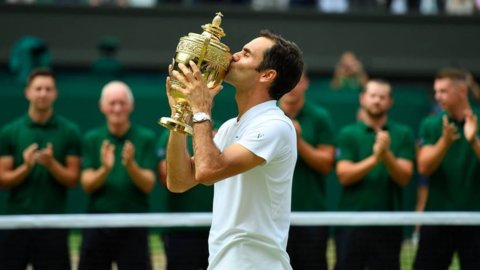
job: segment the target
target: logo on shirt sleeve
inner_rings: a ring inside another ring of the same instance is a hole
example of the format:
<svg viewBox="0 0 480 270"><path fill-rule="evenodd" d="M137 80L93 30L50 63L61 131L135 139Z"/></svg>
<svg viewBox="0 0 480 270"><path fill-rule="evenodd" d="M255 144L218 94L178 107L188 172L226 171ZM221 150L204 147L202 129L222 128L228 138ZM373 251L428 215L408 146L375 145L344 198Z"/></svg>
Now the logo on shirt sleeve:
<svg viewBox="0 0 480 270"><path fill-rule="evenodd" d="M341 154L341 148L336 148L336 158L339 158Z"/></svg>

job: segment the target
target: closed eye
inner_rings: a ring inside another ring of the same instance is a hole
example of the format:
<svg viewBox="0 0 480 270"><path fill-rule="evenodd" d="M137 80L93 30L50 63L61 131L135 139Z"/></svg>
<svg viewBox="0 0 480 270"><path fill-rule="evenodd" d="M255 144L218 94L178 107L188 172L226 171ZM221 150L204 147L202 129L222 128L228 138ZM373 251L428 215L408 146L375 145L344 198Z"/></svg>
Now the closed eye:
<svg viewBox="0 0 480 270"><path fill-rule="evenodd" d="M243 48L243 55L246 56L250 56L251 54L251 53L250 49L246 48Z"/></svg>

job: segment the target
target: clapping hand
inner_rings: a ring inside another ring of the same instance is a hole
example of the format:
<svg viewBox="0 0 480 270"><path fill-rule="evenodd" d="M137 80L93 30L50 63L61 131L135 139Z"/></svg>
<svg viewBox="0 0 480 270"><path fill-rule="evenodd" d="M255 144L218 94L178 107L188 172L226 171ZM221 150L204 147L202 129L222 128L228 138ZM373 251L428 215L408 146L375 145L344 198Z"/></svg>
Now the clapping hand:
<svg viewBox="0 0 480 270"><path fill-rule="evenodd" d="M46 147L46 148L37 151L37 162L42 165L46 167L48 167L54 159L53 148L53 147L52 143L48 143Z"/></svg>
<svg viewBox="0 0 480 270"><path fill-rule="evenodd" d="M132 164L135 160L134 158L135 156L135 148L133 144L129 141L127 140L124 144L122 154L122 163L124 166L128 166Z"/></svg>
<svg viewBox="0 0 480 270"><path fill-rule="evenodd" d="M292 119L292 122L296 132L297 138L297 140L301 138L302 134L302 128L299 122L297 121L299 120Z"/></svg>
<svg viewBox="0 0 480 270"><path fill-rule="evenodd" d="M24 163L28 168L32 168L37 163L43 166L48 167L49 167L51 163L55 160L54 155L53 147L52 143L48 143L46 147L43 149L39 149L38 144L34 143L30 145L23 151L23 155Z"/></svg>
<svg viewBox="0 0 480 270"><path fill-rule="evenodd" d="M477 116L470 110L467 110L465 114L466 115L465 119L464 130L464 135L466 140L470 143L472 143L476 137L477 136L478 128Z"/></svg>
<svg viewBox="0 0 480 270"><path fill-rule="evenodd" d="M383 159L385 155L388 151L390 147L390 137L388 132L386 131L381 130L377 130L376 135L375 142L373 146L373 152L376 158L379 160Z"/></svg>
<svg viewBox="0 0 480 270"><path fill-rule="evenodd" d="M443 130L442 135L448 144L450 144L456 140L458 140L461 136L458 132L457 128L453 123L449 123L448 120L448 118L445 114L442 119L443 121Z"/></svg>
<svg viewBox="0 0 480 270"><path fill-rule="evenodd" d="M23 157L24 163L28 168L32 168L35 164L37 159L38 152L38 144L36 143L34 143L30 145L23 151Z"/></svg>
<svg viewBox="0 0 480 270"><path fill-rule="evenodd" d="M101 157L101 162L103 167L104 166L107 171L109 171L113 168L115 161L115 145L111 144L108 140L103 140L100 153Z"/></svg>

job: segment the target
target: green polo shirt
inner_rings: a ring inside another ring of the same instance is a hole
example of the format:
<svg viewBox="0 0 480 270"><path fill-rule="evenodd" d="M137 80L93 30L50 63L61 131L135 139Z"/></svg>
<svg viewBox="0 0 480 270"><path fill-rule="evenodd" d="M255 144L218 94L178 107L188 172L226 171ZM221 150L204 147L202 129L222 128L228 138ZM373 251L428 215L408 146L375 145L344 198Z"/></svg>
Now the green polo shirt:
<svg viewBox="0 0 480 270"><path fill-rule="evenodd" d="M292 211L325 211L325 176L313 169L298 155L293 178L292 189ZM304 106L296 118L300 124L302 129L302 136L305 141L314 147L321 145L330 145L334 146L335 143L334 128L332 120L328 112L322 108L306 102Z"/></svg>
<svg viewBox="0 0 480 270"><path fill-rule="evenodd" d="M132 125L128 131L123 136L119 137L114 135L109 132L107 127L103 126L88 132L85 136L83 146L83 162L82 167L85 169L97 169L101 166L100 151L103 140L107 140L111 143L115 145L115 163L103 186L90 194L87 211L91 213L122 213L145 212L149 211L148 195L142 191L136 186L125 168L122 164L122 157L123 145L127 140L131 141L135 148L135 160L141 168L155 170L156 166L155 147L155 134L150 130L140 126Z"/></svg>
<svg viewBox="0 0 480 270"><path fill-rule="evenodd" d="M388 174L386 166L382 163L379 163L362 179L356 183L348 186L343 187L343 193L340 200L339 207L339 211L385 211L400 210L401 202L401 187L394 182ZM340 132L338 139L337 160L349 160L353 162L358 162L372 155L375 138L376 135L373 129L368 126L364 122L361 121L344 127ZM415 144L412 130L406 126L389 120L384 129L388 131L391 139L390 148L395 157L414 161L415 149Z"/></svg>
<svg viewBox="0 0 480 270"><path fill-rule="evenodd" d="M24 163L23 156L23 151L29 146L34 143L38 144L40 149L46 148L47 143L52 143L55 159L65 166L66 156L80 156L81 150L81 138L78 126L65 118L55 114L45 123L41 124L34 123L27 114L5 125L0 134L0 156L12 156L14 159L14 169ZM54 179L53 175L42 165L36 164L28 175L20 185L9 189L7 197L6 214L43 214L64 213L66 209L67 188Z"/></svg>
<svg viewBox="0 0 480 270"><path fill-rule="evenodd" d="M463 133L464 122L457 121L449 117L449 122L454 123L457 128L461 138L453 142L439 166L429 178L429 193L425 211L480 211L480 177L480 161L476 156L471 146L466 140ZM431 116L423 120L420 129L420 145L434 145L442 135L443 127L443 123L442 118L445 113ZM475 110L475 114L478 115L478 110ZM480 127L480 118L477 123Z"/></svg>

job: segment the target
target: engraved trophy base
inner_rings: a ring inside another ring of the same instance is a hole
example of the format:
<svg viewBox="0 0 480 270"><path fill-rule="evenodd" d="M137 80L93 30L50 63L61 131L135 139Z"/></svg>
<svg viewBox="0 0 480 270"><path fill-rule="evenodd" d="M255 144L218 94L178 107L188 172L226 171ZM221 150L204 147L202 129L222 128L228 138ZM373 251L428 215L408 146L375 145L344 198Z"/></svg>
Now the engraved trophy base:
<svg viewBox="0 0 480 270"><path fill-rule="evenodd" d="M189 125L185 123L179 121L172 118L167 117L163 117L159 120L158 124L159 124L173 131L178 132L184 134L193 135L193 128Z"/></svg>

